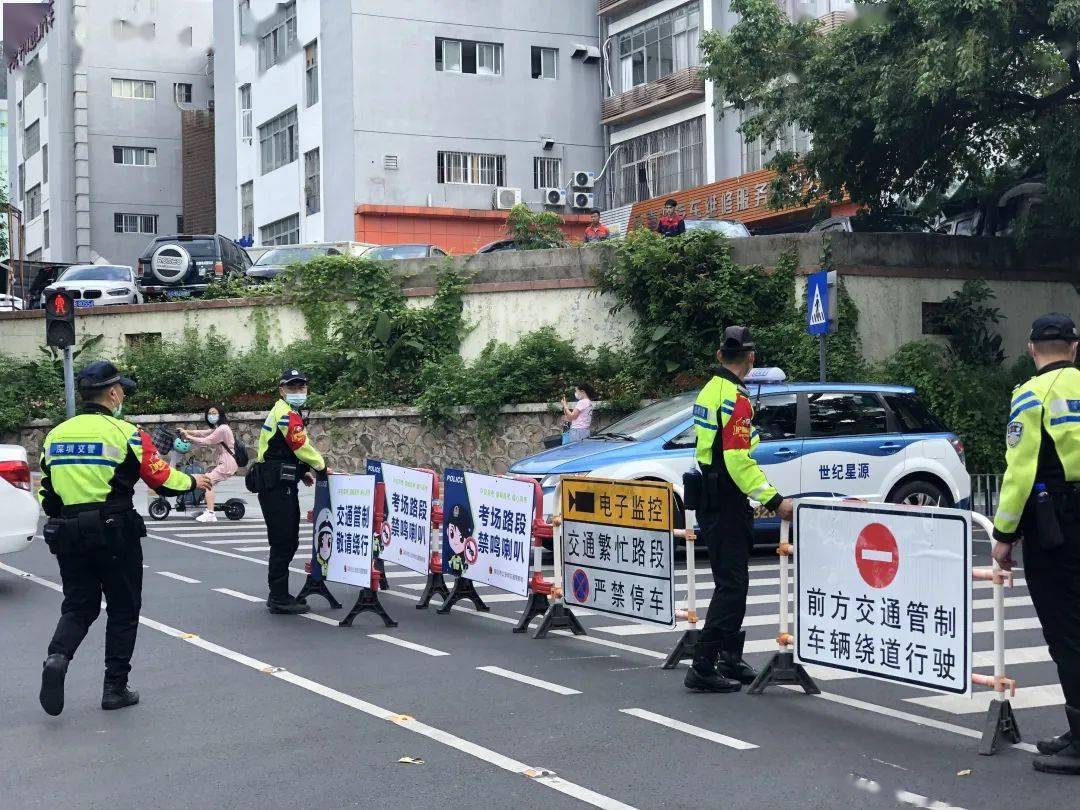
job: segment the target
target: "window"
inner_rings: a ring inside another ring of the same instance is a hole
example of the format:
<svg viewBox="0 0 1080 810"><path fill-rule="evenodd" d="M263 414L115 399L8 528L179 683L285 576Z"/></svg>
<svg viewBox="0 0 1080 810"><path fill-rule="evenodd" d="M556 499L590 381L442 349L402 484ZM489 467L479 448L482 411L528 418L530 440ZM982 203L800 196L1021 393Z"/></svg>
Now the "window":
<svg viewBox="0 0 1080 810"><path fill-rule="evenodd" d="M146 100L152 100L156 98L156 82L149 80L127 79L112 78L112 96L118 98Z"/></svg>
<svg viewBox="0 0 1080 810"><path fill-rule="evenodd" d="M760 440L765 441L790 439L796 437L797 395L793 394L763 396L755 404L755 414L753 422L760 434Z"/></svg>
<svg viewBox="0 0 1080 810"><path fill-rule="evenodd" d="M18 186L15 191L17 195L25 193L26 189L25 184L25 167L23 163L20 163L18 167Z"/></svg>
<svg viewBox="0 0 1080 810"><path fill-rule="evenodd" d="M305 169L305 183L304 188L306 213L310 215L321 211L320 149L316 148L305 153L304 157Z"/></svg>
<svg viewBox="0 0 1080 810"><path fill-rule="evenodd" d="M43 219L43 248L49 248L50 244L50 236L49 232L50 228L50 220L49 211L45 210L42 215Z"/></svg>
<svg viewBox="0 0 1080 810"><path fill-rule="evenodd" d="M290 2L284 8L284 18L271 30L260 39L259 50L259 64L260 70L265 70L283 61L287 53L289 46L296 42L297 34L296 9L295 2Z"/></svg>
<svg viewBox="0 0 1080 810"><path fill-rule="evenodd" d="M252 109L251 88L251 84L244 84L239 89L239 99L241 130L241 140L250 144L253 139Z"/></svg>
<svg viewBox="0 0 1080 810"><path fill-rule="evenodd" d="M249 236L254 237L254 216L253 193L253 181L249 181L241 185L240 189L241 193L241 235L245 237Z"/></svg>
<svg viewBox="0 0 1080 810"><path fill-rule="evenodd" d="M297 116L295 107L270 120L258 128L260 143L261 173L266 174L273 170L297 160Z"/></svg>
<svg viewBox="0 0 1080 810"><path fill-rule="evenodd" d="M113 152L114 164L153 167L157 165L156 160L156 148L150 147L137 147L113 146Z"/></svg>
<svg viewBox="0 0 1080 810"><path fill-rule="evenodd" d="M502 186L505 185L505 156L501 155L452 152L439 151L437 158L437 182Z"/></svg>
<svg viewBox="0 0 1080 810"><path fill-rule="evenodd" d="M42 92L42 117L47 117L48 113L48 101L47 86L46 82L41 84Z"/></svg>
<svg viewBox="0 0 1080 810"><path fill-rule="evenodd" d="M502 75L503 44L492 43L436 38L435 43L436 71L488 75Z"/></svg>
<svg viewBox="0 0 1080 810"><path fill-rule="evenodd" d="M48 144L41 146L42 162L42 184L48 183Z"/></svg>
<svg viewBox="0 0 1080 810"><path fill-rule="evenodd" d="M24 208L26 213L26 218L28 222L37 218L41 213L41 202L40 185L36 185L26 192L26 196Z"/></svg>
<svg viewBox="0 0 1080 810"><path fill-rule="evenodd" d="M673 193L700 185L704 182L704 150L703 146L704 118L700 117L622 142L622 148L617 151L611 165L610 206L614 207Z"/></svg>
<svg viewBox="0 0 1080 810"><path fill-rule="evenodd" d="M177 104L192 104L192 84L188 83L174 83L174 97Z"/></svg>
<svg viewBox="0 0 1080 810"><path fill-rule="evenodd" d="M125 213L114 213L114 233L153 234L158 233L157 224L157 215Z"/></svg>
<svg viewBox="0 0 1080 810"><path fill-rule="evenodd" d="M250 0L239 0L238 5L238 32L240 37L244 37L249 33L250 9Z"/></svg>
<svg viewBox="0 0 1080 810"><path fill-rule="evenodd" d="M743 138L743 173L761 170L779 152L793 152L799 155L807 154L810 147L810 136L808 132L794 125L788 125L779 134L777 140L767 144L761 136L749 141ZM757 108L749 108L741 114L742 122L758 112Z"/></svg>
<svg viewBox="0 0 1080 810"><path fill-rule="evenodd" d="M532 78L537 79L557 79L557 72L558 50L553 48L546 48L533 46L531 50L532 72Z"/></svg>
<svg viewBox="0 0 1080 810"><path fill-rule="evenodd" d="M886 429L886 412L877 395L870 393L812 393L808 395L811 430L811 435L815 437L828 436L847 436L885 433Z"/></svg>
<svg viewBox="0 0 1080 810"><path fill-rule="evenodd" d="M620 67L617 93L627 92L634 87L658 80L672 73L700 64L699 36L700 32L700 18L699 3L693 2L641 24L618 35L618 49Z"/></svg>
<svg viewBox="0 0 1080 810"><path fill-rule="evenodd" d="M534 157L534 188L561 188L561 158Z"/></svg>
<svg viewBox="0 0 1080 810"><path fill-rule="evenodd" d="M28 158L37 153L40 148L40 131L39 122L36 121L24 129L24 158Z"/></svg>
<svg viewBox="0 0 1080 810"><path fill-rule="evenodd" d="M295 214L260 227L260 245L282 245L299 243L299 214Z"/></svg>
<svg viewBox="0 0 1080 810"><path fill-rule="evenodd" d="M317 42L314 41L305 46L305 106L310 107L319 101L319 83Z"/></svg>
<svg viewBox="0 0 1080 810"><path fill-rule="evenodd" d="M17 104L17 122L21 127L23 120L23 105L20 100Z"/></svg>

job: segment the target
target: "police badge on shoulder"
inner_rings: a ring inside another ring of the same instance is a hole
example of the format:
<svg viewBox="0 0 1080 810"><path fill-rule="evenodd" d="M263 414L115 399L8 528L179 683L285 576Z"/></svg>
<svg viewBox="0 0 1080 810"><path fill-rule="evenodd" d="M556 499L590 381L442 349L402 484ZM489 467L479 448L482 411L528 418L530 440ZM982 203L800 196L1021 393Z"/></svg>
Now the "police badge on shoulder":
<svg viewBox="0 0 1080 810"><path fill-rule="evenodd" d="M1008 424L1006 432L1006 440L1008 447L1012 448L1017 446L1021 440L1023 429L1022 423L1018 421L1013 421Z"/></svg>

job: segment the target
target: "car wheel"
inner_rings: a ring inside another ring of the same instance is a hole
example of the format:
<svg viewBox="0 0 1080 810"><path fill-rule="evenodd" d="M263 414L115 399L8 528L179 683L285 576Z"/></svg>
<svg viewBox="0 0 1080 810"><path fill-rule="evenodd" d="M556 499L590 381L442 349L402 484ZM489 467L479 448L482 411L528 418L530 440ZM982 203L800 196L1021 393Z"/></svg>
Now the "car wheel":
<svg viewBox="0 0 1080 810"><path fill-rule="evenodd" d="M924 507L930 506L953 507L952 498L937 484L923 480L912 480L898 487L890 494L887 500L892 503Z"/></svg>

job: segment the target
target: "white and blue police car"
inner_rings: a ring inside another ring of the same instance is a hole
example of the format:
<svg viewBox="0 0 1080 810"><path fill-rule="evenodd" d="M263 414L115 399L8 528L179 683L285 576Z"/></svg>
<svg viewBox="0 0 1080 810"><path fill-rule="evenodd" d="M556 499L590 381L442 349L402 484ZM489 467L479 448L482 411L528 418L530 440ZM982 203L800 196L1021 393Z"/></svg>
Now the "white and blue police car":
<svg viewBox="0 0 1080 810"><path fill-rule="evenodd" d="M755 369L745 381L755 410L754 425L761 441L752 453L774 486L787 497L822 497L851 496L879 502L970 507L971 485L961 440L930 412L910 386L842 383L788 383L781 369ZM560 475L581 475L618 479L667 481L673 485L681 511L682 474L694 467L696 438L691 408L697 395L696 390L658 401L620 420L586 440L550 449L514 462L509 472L536 478L544 491L545 515L553 513L555 485ZM758 530L772 530L776 525L776 518L758 520Z"/></svg>

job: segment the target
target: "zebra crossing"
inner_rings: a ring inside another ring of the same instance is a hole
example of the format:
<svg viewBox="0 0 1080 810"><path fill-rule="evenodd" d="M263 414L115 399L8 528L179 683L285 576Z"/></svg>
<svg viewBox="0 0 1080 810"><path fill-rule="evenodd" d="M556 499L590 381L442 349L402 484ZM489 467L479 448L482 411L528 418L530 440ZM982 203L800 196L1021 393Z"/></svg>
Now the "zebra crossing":
<svg viewBox="0 0 1080 810"><path fill-rule="evenodd" d="M1006 666L1008 674L1019 682L1012 706L1018 710L1057 706L1064 701L1021 570L1017 571L1013 587L1005 591ZM813 677L842 689L847 682L858 682L878 694L879 701L962 717L975 717L984 712L993 692L978 689L972 698L930 694L916 688L881 683L844 671L808 666ZM189 543L265 559L269 551L264 524L259 517L200 525L189 519L166 521L152 525L151 531ZM764 556L751 561L747 614L743 625L747 631L746 654L770 653L776 649L775 637L779 620L779 580L776 559ZM669 651L689 624L681 620L672 628L630 622L620 623L612 616L574 607L574 611L591 636L642 646L652 654ZM973 664L976 671L989 674L993 667L992 582L973 582ZM517 621L523 611L527 598L478 583L475 588L496 613ZM420 596L427 576L389 564L386 572L391 590ZM703 619L714 584L707 562L699 557L696 566L697 613ZM680 561L674 578L677 609L686 609L688 584L685 562ZM311 557L310 524L301 524L301 543L294 560L294 569ZM553 578L551 565L543 566L544 577Z"/></svg>

